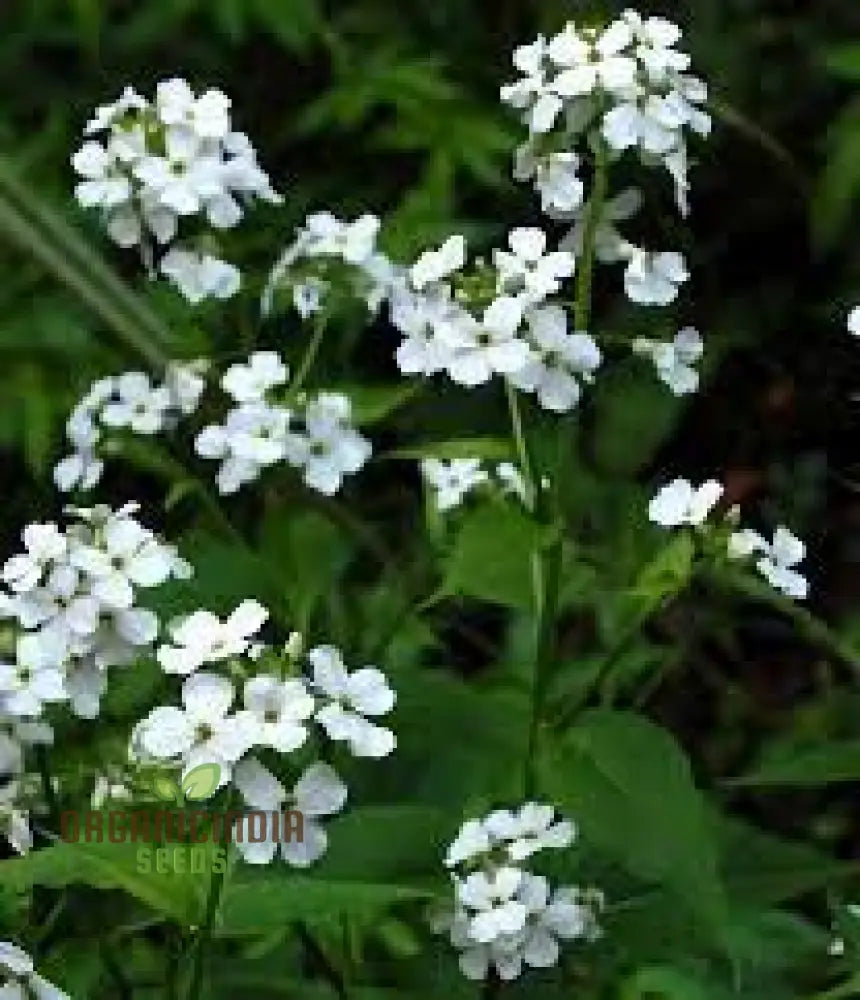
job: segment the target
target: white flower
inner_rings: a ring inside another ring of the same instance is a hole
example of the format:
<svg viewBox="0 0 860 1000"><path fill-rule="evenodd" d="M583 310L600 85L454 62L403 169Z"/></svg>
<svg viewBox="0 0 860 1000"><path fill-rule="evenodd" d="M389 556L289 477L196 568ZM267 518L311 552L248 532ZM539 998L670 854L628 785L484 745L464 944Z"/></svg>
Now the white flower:
<svg viewBox="0 0 860 1000"><path fill-rule="evenodd" d="M466 313L457 321L444 327L439 333L450 343L452 354L447 367L450 377L459 384L471 387L487 382L495 374L510 374L519 370L530 360L531 351L527 343L517 335L522 320L523 306L522 301L510 296L501 296L487 307L480 322Z"/></svg>
<svg viewBox="0 0 860 1000"><path fill-rule="evenodd" d="M453 235L447 239L439 249L426 251L418 259L410 270L410 279L413 287L419 291L423 290L427 285L439 282L464 266L466 257L466 241L462 235Z"/></svg>
<svg viewBox="0 0 860 1000"><path fill-rule="evenodd" d="M55 523L37 524L27 525L21 535L27 553L11 557L2 567L2 581L16 592L26 592L32 590L40 581L49 566L63 559L67 550L67 540Z"/></svg>
<svg viewBox="0 0 860 1000"><path fill-rule="evenodd" d="M555 412L567 412L577 405L581 394L580 380L590 381L603 358L595 341L586 333L568 333L566 312L559 306L549 305L532 311L526 316L529 329L529 341L532 348L532 359L524 367L508 376L510 382L518 388L535 393L542 407Z"/></svg>
<svg viewBox="0 0 860 1000"><path fill-rule="evenodd" d="M174 246L162 259L160 265L161 272L173 282L184 297L194 305L209 297L222 300L230 298L238 292L241 282L241 274L236 267L207 253L201 253Z"/></svg>
<svg viewBox="0 0 860 1000"><path fill-rule="evenodd" d="M229 111L231 100L219 90L208 90L199 97L195 97L192 90L184 80L175 78L158 83L156 90L156 112L163 123L170 126L186 126L201 138L212 139L224 139L230 129L230 120Z"/></svg>
<svg viewBox="0 0 860 1000"><path fill-rule="evenodd" d="M200 670L186 679L182 688L183 708L165 706L154 709L138 726L134 739L144 752L154 758L171 760L181 758L187 770L200 763L219 763L222 768L222 782L229 780L231 767L253 744L257 726L248 712L229 714L234 698L234 687L227 678Z"/></svg>
<svg viewBox="0 0 860 1000"><path fill-rule="evenodd" d="M560 290L563 279L568 278L574 273L575 263L573 255L565 251L546 252L546 235L542 230L535 228L519 228L511 231L509 235L510 251L494 250L494 260L499 276L499 291L522 297L527 303L540 303L550 295Z"/></svg>
<svg viewBox="0 0 860 1000"><path fill-rule="evenodd" d="M451 299L448 288L435 288L425 293L416 293L404 286L394 289L390 300L391 322L405 337L397 349L396 360L399 370L405 375L432 375L445 369L451 359L452 351L451 341L444 336L444 329L462 318L464 310Z"/></svg>
<svg viewBox="0 0 860 1000"><path fill-rule="evenodd" d="M16 645L16 662L12 664L0 664L0 707L4 713L17 717L37 718L41 715L43 702L65 701L64 672L61 668L65 658L66 646L54 636L36 633L20 635Z"/></svg>
<svg viewBox="0 0 860 1000"><path fill-rule="evenodd" d="M780 526L775 529L772 543L768 542L763 536L751 529L744 529L732 535L729 542L729 555L736 558L760 553L756 563L756 568L774 588L790 598L802 600L808 596L808 581L795 567L804 559L806 552L805 544L786 527Z"/></svg>
<svg viewBox="0 0 860 1000"><path fill-rule="evenodd" d="M221 379L222 388L240 403L262 401L269 390L286 382L289 370L275 351L259 351L252 354L246 364L237 364L230 367Z"/></svg>
<svg viewBox="0 0 860 1000"><path fill-rule="evenodd" d="M858 305L849 312L847 320L847 328L850 333L855 336L860 337L860 305Z"/></svg>
<svg viewBox="0 0 860 1000"><path fill-rule="evenodd" d="M667 343L644 338L637 338L632 345L633 352L651 358L662 381L668 385L674 394L679 396L695 392L699 383L699 375L692 365L703 357L703 343L698 331L691 327L685 327L679 331L672 342Z"/></svg>
<svg viewBox="0 0 860 1000"><path fill-rule="evenodd" d="M477 943L487 944L502 936L518 933L524 927L527 914L527 907L515 897L524 873L518 868L503 866L490 873L482 871L474 872L461 879L455 879L457 904L469 912L468 936Z"/></svg>
<svg viewBox="0 0 860 1000"><path fill-rule="evenodd" d="M351 405L348 397L341 394L324 392L319 394L307 404L304 415L305 432L291 432L284 440L286 459L294 466L302 469L303 480L309 487L329 496L334 495L340 488L345 475L355 473L366 463L371 453L371 444L350 425Z"/></svg>
<svg viewBox="0 0 860 1000"><path fill-rule="evenodd" d="M515 813L509 810L497 810L489 814L484 821L484 826L493 843L503 845L511 861L519 862L546 848L558 849L568 847L573 841L577 832L570 821L556 819L554 807L533 802L527 802Z"/></svg>
<svg viewBox="0 0 860 1000"><path fill-rule="evenodd" d="M308 216L306 230L309 242L306 252L309 256L336 256L351 264L359 266L365 264L375 251L381 221L376 215L366 214L351 222L341 221L327 211Z"/></svg>
<svg viewBox="0 0 860 1000"><path fill-rule="evenodd" d="M679 288L689 277L682 254L674 252L649 252L635 247L630 255L624 278L625 291L630 301L644 305L666 306L677 298Z"/></svg>
<svg viewBox="0 0 860 1000"><path fill-rule="evenodd" d="M660 489L649 504L648 512L650 521L664 527L676 527L682 525L699 525L704 521L723 495L723 486L715 480L708 480L698 487L694 487L687 479L678 478Z"/></svg>
<svg viewBox="0 0 860 1000"><path fill-rule="evenodd" d="M254 864L268 864L279 852L284 861L295 867L308 867L323 856L327 848L328 836L319 819L341 812L347 799L347 787L327 763L317 762L309 766L289 794L275 777L252 756L240 762L234 773L234 782L248 804L257 809L280 810L285 807L302 813L302 837L278 842L270 836L258 843L251 842L245 835L237 844L237 848L247 862Z"/></svg>
<svg viewBox="0 0 860 1000"><path fill-rule="evenodd" d="M268 611L256 600L245 600L223 621L209 611L199 610L182 620L171 625L170 632L174 646L162 645L157 652L157 658L165 673L186 675L192 673L204 664L216 662L245 654L268 617Z"/></svg>
<svg viewBox="0 0 860 1000"><path fill-rule="evenodd" d="M365 667L348 673L339 650L331 646L320 646L311 650L308 655L313 670L313 687L318 694L326 699L324 706L317 710L315 717L332 740L346 742L355 756L380 758L389 755L396 746L396 738L392 732L371 722L366 717L384 716L394 707L395 695L382 672L373 667Z"/></svg>
<svg viewBox="0 0 860 1000"><path fill-rule="evenodd" d="M220 494L233 494L243 485L256 479L263 468L277 463L286 457L290 412L282 407L271 406L262 401L241 404L228 412L224 425L206 426L195 439L195 450L201 457L223 460L215 480Z"/></svg>
<svg viewBox="0 0 860 1000"><path fill-rule="evenodd" d="M309 733L308 728L302 723L313 715L315 707L314 699L308 692L303 681L293 678L281 681L271 675L259 675L246 681L244 689L244 705L254 718L258 727L255 746L269 746L283 753L292 751L303 745Z"/></svg>
<svg viewBox="0 0 860 1000"><path fill-rule="evenodd" d="M115 382L116 399L107 401L101 411L101 420L107 425L114 428L128 427L135 433L153 435L163 429L171 406L170 390L163 386L157 387L153 386L148 375L142 372L132 371L118 376Z"/></svg>
<svg viewBox="0 0 860 1000"><path fill-rule="evenodd" d="M467 493L488 480L488 474L481 466L480 459L456 459L447 460L432 458L427 458L421 461L421 473L434 490L437 509L446 511L460 504Z"/></svg>
<svg viewBox="0 0 860 1000"><path fill-rule="evenodd" d="M0 942L0 974L6 978L0 989L0 997L4 1000L28 1000L31 996L37 1000L71 1000L68 995L35 972L33 962L29 955L10 941Z"/></svg>
<svg viewBox="0 0 860 1000"><path fill-rule="evenodd" d="M490 835L483 820L472 819L465 822L458 833L454 841L449 847L444 862L447 868L453 867L489 852L491 845Z"/></svg>

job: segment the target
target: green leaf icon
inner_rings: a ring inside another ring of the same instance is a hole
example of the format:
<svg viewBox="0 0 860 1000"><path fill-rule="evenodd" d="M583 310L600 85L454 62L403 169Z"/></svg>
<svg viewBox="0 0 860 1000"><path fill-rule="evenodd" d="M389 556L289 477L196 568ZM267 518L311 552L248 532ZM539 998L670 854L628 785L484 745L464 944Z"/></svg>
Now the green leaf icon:
<svg viewBox="0 0 860 1000"><path fill-rule="evenodd" d="M221 774L221 766L215 763L205 763L191 769L182 780L181 785L182 791L187 799L194 801L207 799L215 792L219 785Z"/></svg>
<svg viewBox="0 0 860 1000"><path fill-rule="evenodd" d="M170 777L163 775L157 775L152 779L151 786L152 790L156 797L163 801L175 802L177 800L179 789L175 781Z"/></svg>

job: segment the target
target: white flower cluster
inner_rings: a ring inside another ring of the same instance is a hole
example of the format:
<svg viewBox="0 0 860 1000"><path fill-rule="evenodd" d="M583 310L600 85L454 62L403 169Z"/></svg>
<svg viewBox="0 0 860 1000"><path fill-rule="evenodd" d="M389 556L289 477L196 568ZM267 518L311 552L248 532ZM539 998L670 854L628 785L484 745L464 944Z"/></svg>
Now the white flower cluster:
<svg viewBox="0 0 860 1000"><path fill-rule="evenodd" d="M518 177L533 177L546 209L567 212L576 209L583 199L583 188L577 177L578 159L570 147L596 132L615 154L636 148L643 164L660 163L672 175L680 211L687 213L687 130L708 136L712 121L700 106L707 100L707 87L700 79L687 73L691 58L675 48L682 34L677 25L657 16L644 19L633 10L626 10L603 30L569 24L550 40L542 36L514 51L513 62L522 77L501 89L502 101L521 111L531 137L518 154Z"/></svg>
<svg viewBox="0 0 860 1000"><path fill-rule="evenodd" d="M701 336L694 327L685 327L679 331L671 342L658 341L647 338L637 338L632 345L633 353L651 358L659 377L671 390L674 395L679 396L695 393L699 384L699 375L693 365L701 359L704 350Z"/></svg>
<svg viewBox="0 0 860 1000"><path fill-rule="evenodd" d="M849 333L856 337L860 337L860 305L858 305L849 312L847 320L847 328Z"/></svg>
<svg viewBox="0 0 860 1000"><path fill-rule="evenodd" d="M71 454L61 460L54 469L54 482L61 491L68 492L75 489L90 490L99 482L103 471L103 460L99 454L99 446L106 431L126 429L136 434L151 436L169 429L182 417L193 413L197 407L206 382L198 372L202 365L198 363L173 363L168 366L163 382L156 384L144 372L132 371L99 379L73 409L66 424L66 435L73 449Z"/></svg>
<svg viewBox="0 0 860 1000"><path fill-rule="evenodd" d="M322 645L307 652L308 675L283 674L284 659L272 659L256 637L269 616L267 610L255 600L245 600L224 621L202 609L170 626L172 644L160 646L156 656L166 674L185 676L181 692L182 707L164 706L155 708L133 729L131 755L138 760L181 765L184 774L201 763L219 763L222 784L232 779L250 808L276 810L288 805L301 811L305 819L303 840L279 845L283 859L294 865L308 865L324 853L327 839L318 819L341 810L348 790L329 765L319 762L308 767L289 795L280 781L249 752L255 748L289 755L311 741L313 722L329 741L345 744L354 756L379 759L390 754L396 746L395 733L371 720L387 715L395 704L395 695L381 671L371 666L349 672L338 649ZM251 864L272 861L279 847L273 839L260 843L244 840L238 846ZM211 669L211 665L235 663L240 658L248 676L242 684L242 708L234 707L236 691L233 681ZM293 638L284 652L291 671L300 665L301 652Z"/></svg>
<svg viewBox="0 0 860 1000"><path fill-rule="evenodd" d="M140 246L146 262L153 261L155 247L166 247L178 237L180 221L196 217L217 231L235 227L242 218L245 204L257 199L276 204L281 200L257 161L257 155L246 134L232 130L229 97L213 88L197 96L185 80L175 78L159 82L151 102L128 86L116 102L99 107L83 131L87 139L70 161L81 179L74 191L80 206L101 210L110 238L122 247ZM161 259L160 269L192 303L208 296L227 298L238 290L241 276L235 267L190 245L175 244Z"/></svg>
<svg viewBox="0 0 860 1000"><path fill-rule="evenodd" d="M494 251L492 267L476 262L474 273L466 271L466 245L463 236L452 236L438 249L425 252L393 289L390 297L392 323L405 337L395 354L399 370L408 375L446 373L454 382L467 387L479 386L499 374L520 390L534 394L543 408L555 412L569 412L579 403L582 382L590 382L602 359L600 350L587 332L571 332L565 311L550 300L574 272L574 255L567 250L548 251L546 234L537 228L518 228L509 233L508 249Z"/></svg>
<svg viewBox="0 0 860 1000"><path fill-rule="evenodd" d="M68 994L46 980L36 972L31 957L23 950L11 942L3 940L0 944L0 973L5 978L0 990L3 1000L29 1000L34 997L38 1000L71 1000Z"/></svg>
<svg viewBox="0 0 860 1000"><path fill-rule="evenodd" d="M263 351L252 354L247 363L234 365L222 377L221 386L235 402L222 423L205 427L196 438L195 447L198 456L221 461L216 480L220 494L233 493L259 476L263 469L284 461L302 472L303 481L311 488L330 496L340 489L345 475L356 473L370 458L371 444L351 425L351 405L348 397L338 393L321 392L307 401L295 400L295 409L269 401L272 391L286 383L289 371L276 352Z"/></svg>
<svg viewBox="0 0 860 1000"><path fill-rule="evenodd" d="M350 293L363 299L371 312L375 312L388 296L396 273L395 267L386 255L379 251L376 244L380 226L380 218L371 214L363 215L353 221L341 221L329 211L310 214L292 244L286 248L270 273L262 298L263 315L271 313L276 293L284 287L290 290L292 303L302 318L306 318L322 310L327 292L340 281L339 272L347 265L345 276Z"/></svg>
<svg viewBox="0 0 860 1000"><path fill-rule="evenodd" d="M481 459L469 458L458 458L447 460L435 458L424 458L420 464L421 473L433 493L436 507L442 513L460 505L468 494L495 478L503 492L515 495L524 503L528 504L528 487L519 469L510 462L499 463L495 468L484 468Z"/></svg>
<svg viewBox="0 0 860 1000"><path fill-rule="evenodd" d="M728 556L733 559L741 559L757 555L756 568L774 588L790 598L803 600L808 596L808 581L796 568L806 555L805 544L783 525L775 529L773 541L769 542L756 530L745 528L731 533L728 542ZM648 507L649 520L664 528L702 525L724 494L723 486L715 480L708 480L696 488L688 480L679 478L662 487L652 499ZM736 508L729 513L736 516Z"/></svg>
<svg viewBox="0 0 860 1000"><path fill-rule="evenodd" d="M596 918L603 902L600 892L572 887L552 889L548 880L523 868L522 863L542 850L566 848L574 841L576 831L572 823L557 819L553 807L528 801L516 811L498 809L482 819L466 821L448 851L444 862L451 871L455 895L454 910L436 923L437 930L448 932L452 945L458 950L461 970L468 979L484 980L493 969L503 981L513 980L522 973L523 967L548 968L558 963L561 941L596 939L600 933Z"/></svg>
<svg viewBox="0 0 860 1000"><path fill-rule="evenodd" d="M8 559L1 570L0 616L16 620L20 628L14 662L0 664L0 709L5 717L39 719L45 703L70 702L73 711L84 718L96 718L109 667L128 664L152 645L159 633L158 617L150 610L137 605L138 591L158 586L171 577L187 578L192 570L171 545L165 544L133 517L138 505L130 504L116 511L102 506L90 509L70 508L73 522L64 532L54 523L28 525L22 533L25 551Z"/></svg>

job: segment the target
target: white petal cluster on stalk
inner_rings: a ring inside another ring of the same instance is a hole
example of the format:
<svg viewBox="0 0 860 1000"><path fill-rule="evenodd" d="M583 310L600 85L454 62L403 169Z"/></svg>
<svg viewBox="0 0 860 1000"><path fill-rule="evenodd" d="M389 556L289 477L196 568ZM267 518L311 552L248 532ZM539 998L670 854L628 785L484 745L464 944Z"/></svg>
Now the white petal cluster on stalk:
<svg viewBox="0 0 860 1000"><path fill-rule="evenodd" d="M233 494L244 485L257 479L265 468L286 462L301 472L303 480L310 488L331 496L339 490L345 476L356 473L368 460L372 451L370 442L355 430L351 422L351 406L349 398L339 393L321 392L310 399L297 400L290 407L269 399L274 391L286 382L289 371L276 352L262 351L252 355L247 363L235 365L228 369L221 381L222 387L236 404L227 412L223 423L206 426L196 437L195 450L201 457L221 461L216 480L219 494Z"/></svg>
<svg viewBox="0 0 860 1000"><path fill-rule="evenodd" d="M213 231L231 229L240 223L247 205L256 200L277 204L281 199L257 161L257 155L248 137L232 128L229 97L214 88L196 96L186 81L175 77L158 83L152 101L128 87L116 102L99 107L84 130L86 140L70 161L80 179L74 192L81 207L99 209L111 240L124 247L139 246L148 264L164 248L158 267L191 303L207 297L226 298L236 293L241 279L237 269L209 252L200 252L191 244L173 243L192 219Z"/></svg>
<svg viewBox="0 0 860 1000"><path fill-rule="evenodd" d="M563 849L573 843L577 832L571 822L558 818L552 806L527 801L517 810L502 809L465 823L446 853L445 865L451 872L454 894L454 908L435 923L437 930L446 932L459 955L459 965L466 978L484 980L492 971L505 982L519 977L525 968L548 968L558 963L561 941L594 940L601 934L596 917L604 902L600 893L569 886L553 890L547 878L523 868L522 863L545 849Z"/></svg>
<svg viewBox="0 0 860 1000"><path fill-rule="evenodd" d="M566 311L553 301L574 273L576 257L568 250L548 250L546 233L536 228L521 228L510 231L507 248L494 250L490 267L478 261L473 272L467 269L465 240L460 236L450 237L440 248L424 252L390 293L391 322L404 336L395 357L402 374L427 376L444 372L458 385L475 388L499 375L521 391L533 393L542 407L555 412L568 412L579 403L582 382L589 382L603 358L594 340L584 331L570 332Z"/></svg>
<svg viewBox="0 0 860 1000"><path fill-rule="evenodd" d="M127 664L152 647L160 627L155 612L138 605L139 591L159 586L172 577L187 578L192 570L172 546L164 543L134 518L138 505L130 504L116 511L105 507L68 509L73 522L63 531L55 523L29 525L22 533L25 551L8 559L1 570L0 616L16 620L19 630L14 661L0 665L0 709L5 715L38 720L44 703L69 702L75 714L90 718L97 716L107 668Z"/></svg>
<svg viewBox="0 0 860 1000"><path fill-rule="evenodd" d="M696 487L686 479L678 478L661 488L651 501L648 510L649 520L662 527L671 528L686 525L699 525L703 523L722 497L725 488L717 480L708 480Z"/></svg>
<svg viewBox="0 0 860 1000"><path fill-rule="evenodd" d="M569 23L554 38L541 37L515 50L512 60L520 78L500 88L502 101L520 112L530 137L518 153L515 177L534 180L546 210L571 211L582 199L582 189L576 184L577 146L584 148L597 135L615 156L634 149L642 163L663 165L673 179L678 207L686 215L688 183L687 133L708 136L712 122L701 106L707 101L707 86L688 72L690 57L675 48L682 35L678 26L662 18L643 18L633 10L627 10L602 30ZM554 173L558 180L546 179Z"/></svg>
<svg viewBox="0 0 860 1000"><path fill-rule="evenodd" d="M809 582L797 568L806 556L806 545L786 527L781 525L776 528L771 542L754 529L743 529L732 534L729 543L729 555L734 558L754 557L757 570L772 587L791 599L802 600L808 596Z"/></svg>
<svg viewBox="0 0 860 1000"><path fill-rule="evenodd" d="M39 1000L71 1000L68 994L49 982L36 972L32 958L18 946L8 941L1 941L0 946L0 974L3 978L3 982L0 986L0 996L5 1000L28 1000L32 998Z"/></svg>
<svg viewBox="0 0 860 1000"><path fill-rule="evenodd" d="M303 319L323 310L328 290L340 280L337 265L346 265L342 272L350 293L364 300L369 310L374 313L388 296L396 270L390 259L376 247L381 220L375 215L365 214L352 221L340 220L329 211L310 214L293 241L283 252L271 271L262 298L263 315L271 313L276 295L281 288L289 290L293 306Z"/></svg>
<svg viewBox="0 0 860 1000"><path fill-rule="evenodd" d="M392 711L396 697L384 674L374 666L348 671L338 648L320 645L303 654L301 637L293 633L279 656L257 642L257 633L269 616L264 606L246 599L224 620L202 609L172 626L173 645L159 648L158 660L167 675L184 674L180 705L157 706L136 725L131 737L130 756L137 763L181 768L183 774L201 763L217 763L221 770L221 785L232 782L252 810L280 810L286 808L299 810L303 815L304 838L280 843L271 837L261 843L244 836L238 843L241 854L252 864L269 863L279 852L286 862L304 868L324 854L328 840L320 820L343 809L348 789L328 764L319 761L306 768L289 795L283 783L252 751L274 754L286 764L285 756L308 746L318 750L327 741L345 744L356 757L383 758L397 746L394 733L372 721ZM218 669L243 677L240 701L236 683ZM245 831L250 820L245 818L238 825Z"/></svg>
<svg viewBox="0 0 860 1000"><path fill-rule="evenodd" d="M54 482L64 493L75 489L90 490L99 482L103 471L103 460L99 451L104 437L112 431L126 430L149 437L173 427L181 417L190 415L197 408L205 383L200 371L203 366L201 362L182 363L176 362L169 365L161 382L156 383L144 372L134 371L98 379L75 407L67 420L66 434L73 451L58 463L54 470Z"/></svg>
<svg viewBox="0 0 860 1000"><path fill-rule="evenodd" d="M693 366L702 358L704 351L703 341L697 330L692 327L685 327L678 332L670 343L646 338L637 338L632 345L633 353L651 358L659 377L671 390L674 395L680 396L694 393L699 385L699 374Z"/></svg>

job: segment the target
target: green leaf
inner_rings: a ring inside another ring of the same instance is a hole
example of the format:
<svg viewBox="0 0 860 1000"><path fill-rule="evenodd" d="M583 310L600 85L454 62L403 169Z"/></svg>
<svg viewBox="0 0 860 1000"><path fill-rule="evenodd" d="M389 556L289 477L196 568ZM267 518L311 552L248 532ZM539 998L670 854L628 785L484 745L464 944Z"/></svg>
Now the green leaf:
<svg viewBox="0 0 860 1000"><path fill-rule="evenodd" d="M472 437L418 443L393 450L384 454L385 458L417 460L430 457L439 459L474 458L506 460L512 458L512 447L510 439L486 437Z"/></svg>
<svg viewBox="0 0 860 1000"><path fill-rule="evenodd" d="M310 921L321 919L326 920L337 914L363 919L371 918L400 903L429 898L432 894L422 886L408 884L326 879L324 874L296 875L279 867L274 875L242 871L241 875L229 883L225 894L222 912L222 928L229 933L254 933L283 927L285 922L297 920Z"/></svg>
<svg viewBox="0 0 860 1000"><path fill-rule="evenodd" d="M653 1000L658 997L664 1000L709 1000L709 993L705 992L701 983L689 977L686 972L667 966L651 966L639 970L621 985L620 1000Z"/></svg>
<svg viewBox="0 0 860 1000"><path fill-rule="evenodd" d="M593 395L595 408L593 450L597 464L605 472L621 476L633 475L648 463L673 430L681 412L683 405L653 373L644 374L639 362L631 362L617 368L600 380Z"/></svg>
<svg viewBox="0 0 860 1000"><path fill-rule="evenodd" d="M443 586L443 592L468 596L531 612L534 606L531 566L536 549L541 543L540 528L519 507L505 506L482 506L466 515L455 538L446 565Z"/></svg>
<svg viewBox="0 0 860 1000"><path fill-rule="evenodd" d="M723 927L726 904L718 872L716 843L703 798L695 786L687 758L669 733L633 713L593 709L568 731L543 764L545 792L562 806L581 825L583 837L627 868L632 875L667 886L712 933Z"/></svg>
<svg viewBox="0 0 860 1000"><path fill-rule="evenodd" d="M35 885L58 888L81 883L100 889L118 889L128 893L159 912L188 924L197 923L203 906L202 887L206 883L196 876L171 870L162 875L151 865L143 871L139 861L139 851L155 852L155 846L131 843L83 842L76 843L60 842L22 857L0 863L0 885L26 889ZM169 853L188 849L186 845L170 844L160 849ZM173 868L168 857L168 868Z"/></svg>
<svg viewBox="0 0 860 1000"><path fill-rule="evenodd" d="M195 802L210 798L218 788L221 777L221 766L216 763L203 763L191 769L182 779L181 788L185 798Z"/></svg>
<svg viewBox="0 0 860 1000"><path fill-rule="evenodd" d="M724 882L733 901L764 906L782 903L823 887L834 887L857 875L860 870L860 862L841 862L805 843L776 836L738 819L715 816L714 821L720 846L721 866Z"/></svg>
<svg viewBox="0 0 860 1000"><path fill-rule="evenodd" d="M814 787L831 783L860 780L860 740L832 741L824 746L783 748L779 753L764 760L749 773L731 780L730 784L740 786L785 786Z"/></svg>

